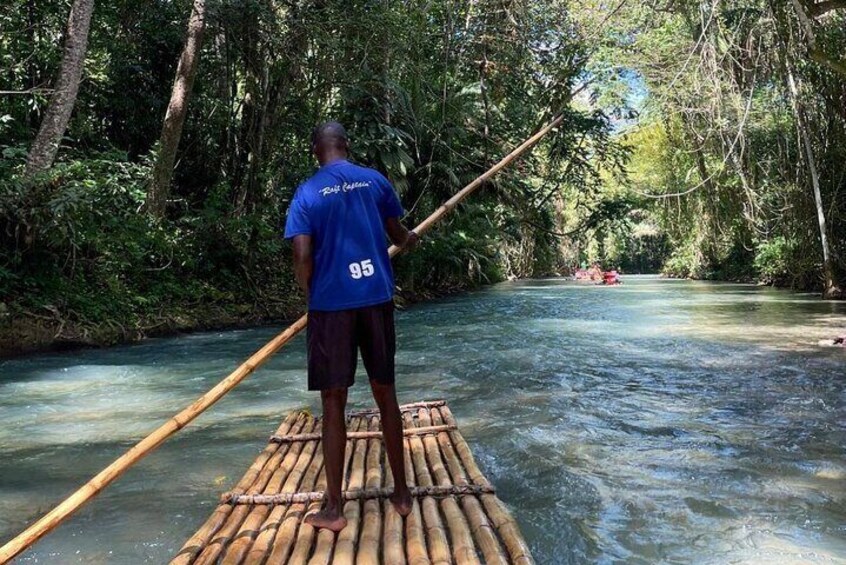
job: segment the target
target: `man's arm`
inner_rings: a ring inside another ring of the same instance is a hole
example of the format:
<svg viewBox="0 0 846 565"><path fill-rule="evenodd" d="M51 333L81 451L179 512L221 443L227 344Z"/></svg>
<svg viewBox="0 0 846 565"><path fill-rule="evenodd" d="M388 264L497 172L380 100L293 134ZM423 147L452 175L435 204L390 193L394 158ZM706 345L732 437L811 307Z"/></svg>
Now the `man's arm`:
<svg viewBox="0 0 846 565"><path fill-rule="evenodd" d="M419 240L419 236L413 230L409 230L395 217L390 217L385 222L385 227L389 238L392 243L404 251L413 249Z"/></svg>
<svg viewBox="0 0 846 565"><path fill-rule="evenodd" d="M310 235L298 235L293 238L293 254L295 277L298 284L305 293L307 302L309 297L310 284L313 270L312 245L312 239Z"/></svg>

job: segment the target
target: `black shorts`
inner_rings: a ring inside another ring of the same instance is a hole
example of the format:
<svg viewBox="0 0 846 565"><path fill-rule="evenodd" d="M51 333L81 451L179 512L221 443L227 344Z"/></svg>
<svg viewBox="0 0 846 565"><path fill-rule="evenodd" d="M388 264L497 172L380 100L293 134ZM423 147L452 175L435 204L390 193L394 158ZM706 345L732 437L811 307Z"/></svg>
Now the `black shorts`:
<svg viewBox="0 0 846 565"><path fill-rule="evenodd" d="M308 362L308 390L321 390L353 386L359 349L369 378L382 384L393 384L395 380L395 355L396 349L393 300L379 305L339 311L310 311L308 315L307 336Z"/></svg>

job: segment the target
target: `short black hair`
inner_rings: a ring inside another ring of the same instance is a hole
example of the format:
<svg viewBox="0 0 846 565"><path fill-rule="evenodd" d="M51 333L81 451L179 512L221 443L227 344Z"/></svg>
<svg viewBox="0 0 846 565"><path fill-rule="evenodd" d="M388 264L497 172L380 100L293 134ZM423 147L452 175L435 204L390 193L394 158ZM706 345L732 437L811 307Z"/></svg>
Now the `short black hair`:
<svg viewBox="0 0 846 565"><path fill-rule="evenodd" d="M316 146L323 143L327 143L339 147L344 147L348 141L347 133L343 125L336 121L328 121L314 128L312 135L312 144Z"/></svg>

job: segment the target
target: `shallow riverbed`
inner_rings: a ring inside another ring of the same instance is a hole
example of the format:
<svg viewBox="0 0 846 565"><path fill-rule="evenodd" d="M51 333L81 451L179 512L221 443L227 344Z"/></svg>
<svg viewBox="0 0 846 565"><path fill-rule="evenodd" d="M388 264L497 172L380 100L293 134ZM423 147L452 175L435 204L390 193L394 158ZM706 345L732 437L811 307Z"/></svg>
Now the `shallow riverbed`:
<svg viewBox="0 0 846 565"><path fill-rule="evenodd" d="M621 287L595 287L559 280L507 283L458 297L415 306L398 314L400 401L447 398L482 468L517 517L539 563L846 563L846 349L817 347L817 340L846 332L846 305L819 301L815 297L749 286L629 277ZM150 340L141 345L47 355L0 362L0 539L6 541L153 428L202 393L276 333L277 327ZM304 343L300 337L226 398L141 463L22 558L20 563L165 563L211 512L219 495L241 476L287 410L303 406L318 407L317 396L305 390ZM350 397L353 406L370 405L363 376Z"/></svg>

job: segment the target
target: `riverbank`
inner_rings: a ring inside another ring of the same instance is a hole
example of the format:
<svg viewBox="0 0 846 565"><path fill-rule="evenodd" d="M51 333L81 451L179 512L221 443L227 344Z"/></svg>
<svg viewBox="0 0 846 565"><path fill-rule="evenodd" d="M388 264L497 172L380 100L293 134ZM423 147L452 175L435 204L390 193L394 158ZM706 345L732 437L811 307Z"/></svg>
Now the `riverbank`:
<svg viewBox="0 0 846 565"><path fill-rule="evenodd" d="M98 322L74 317L73 313L63 313L54 308L43 308L43 312L34 312L0 304L0 359L4 359L35 354L84 348L96 348L135 343L154 337L166 337L202 331L232 330L271 325L285 325L294 321L306 310L301 295L293 295L289 298L259 303L174 304L154 314L141 314L131 320ZM413 292L399 290L396 302L400 307L463 292L479 286L470 284L451 288L417 290Z"/></svg>
<svg viewBox="0 0 846 565"><path fill-rule="evenodd" d="M202 331L222 331L274 325L286 325L299 317L305 310L301 295L297 293L286 296L254 302L176 303L160 308L156 313L140 313L123 320L94 321L75 316L73 312L61 312L51 307L45 307L39 312L13 308L0 302L0 359L50 352L87 348L107 347L124 344L137 343L149 338L165 337ZM397 303L399 307L457 294L484 285L468 282L435 289L397 290ZM736 283L770 287L795 292L811 292L747 278L736 280L718 280L680 276L663 272L662 277L670 279L720 283Z"/></svg>
<svg viewBox="0 0 846 565"><path fill-rule="evenodd" d="M814 281L808 278L802 279L798 282L772 278L762 278L750 275L722 276L696 276L691 274L677 273L670 271L663 271L660 276L668 279L685 280L705 282L746 284L800 293L818 293L821 300L846 301L846 293L839 288L826 293L820 280Z"/></svg>
<svg viewBox="0 0 846 565"><path fill-rule="evenodd" d="M7 312L0 321L0 359L39 353L89 347L103 347L138 342L151 337L162 337L198 331L235 329L283 322L294 318L298 310L294 304L267 304L260 307L247 304L212 304L210 305L171 307L165 311L154 315L143 315L132 321L113 321L96 322L85 319L76 319L59 311L45 308L43 313L19 311L14 314Z"/></svg>

